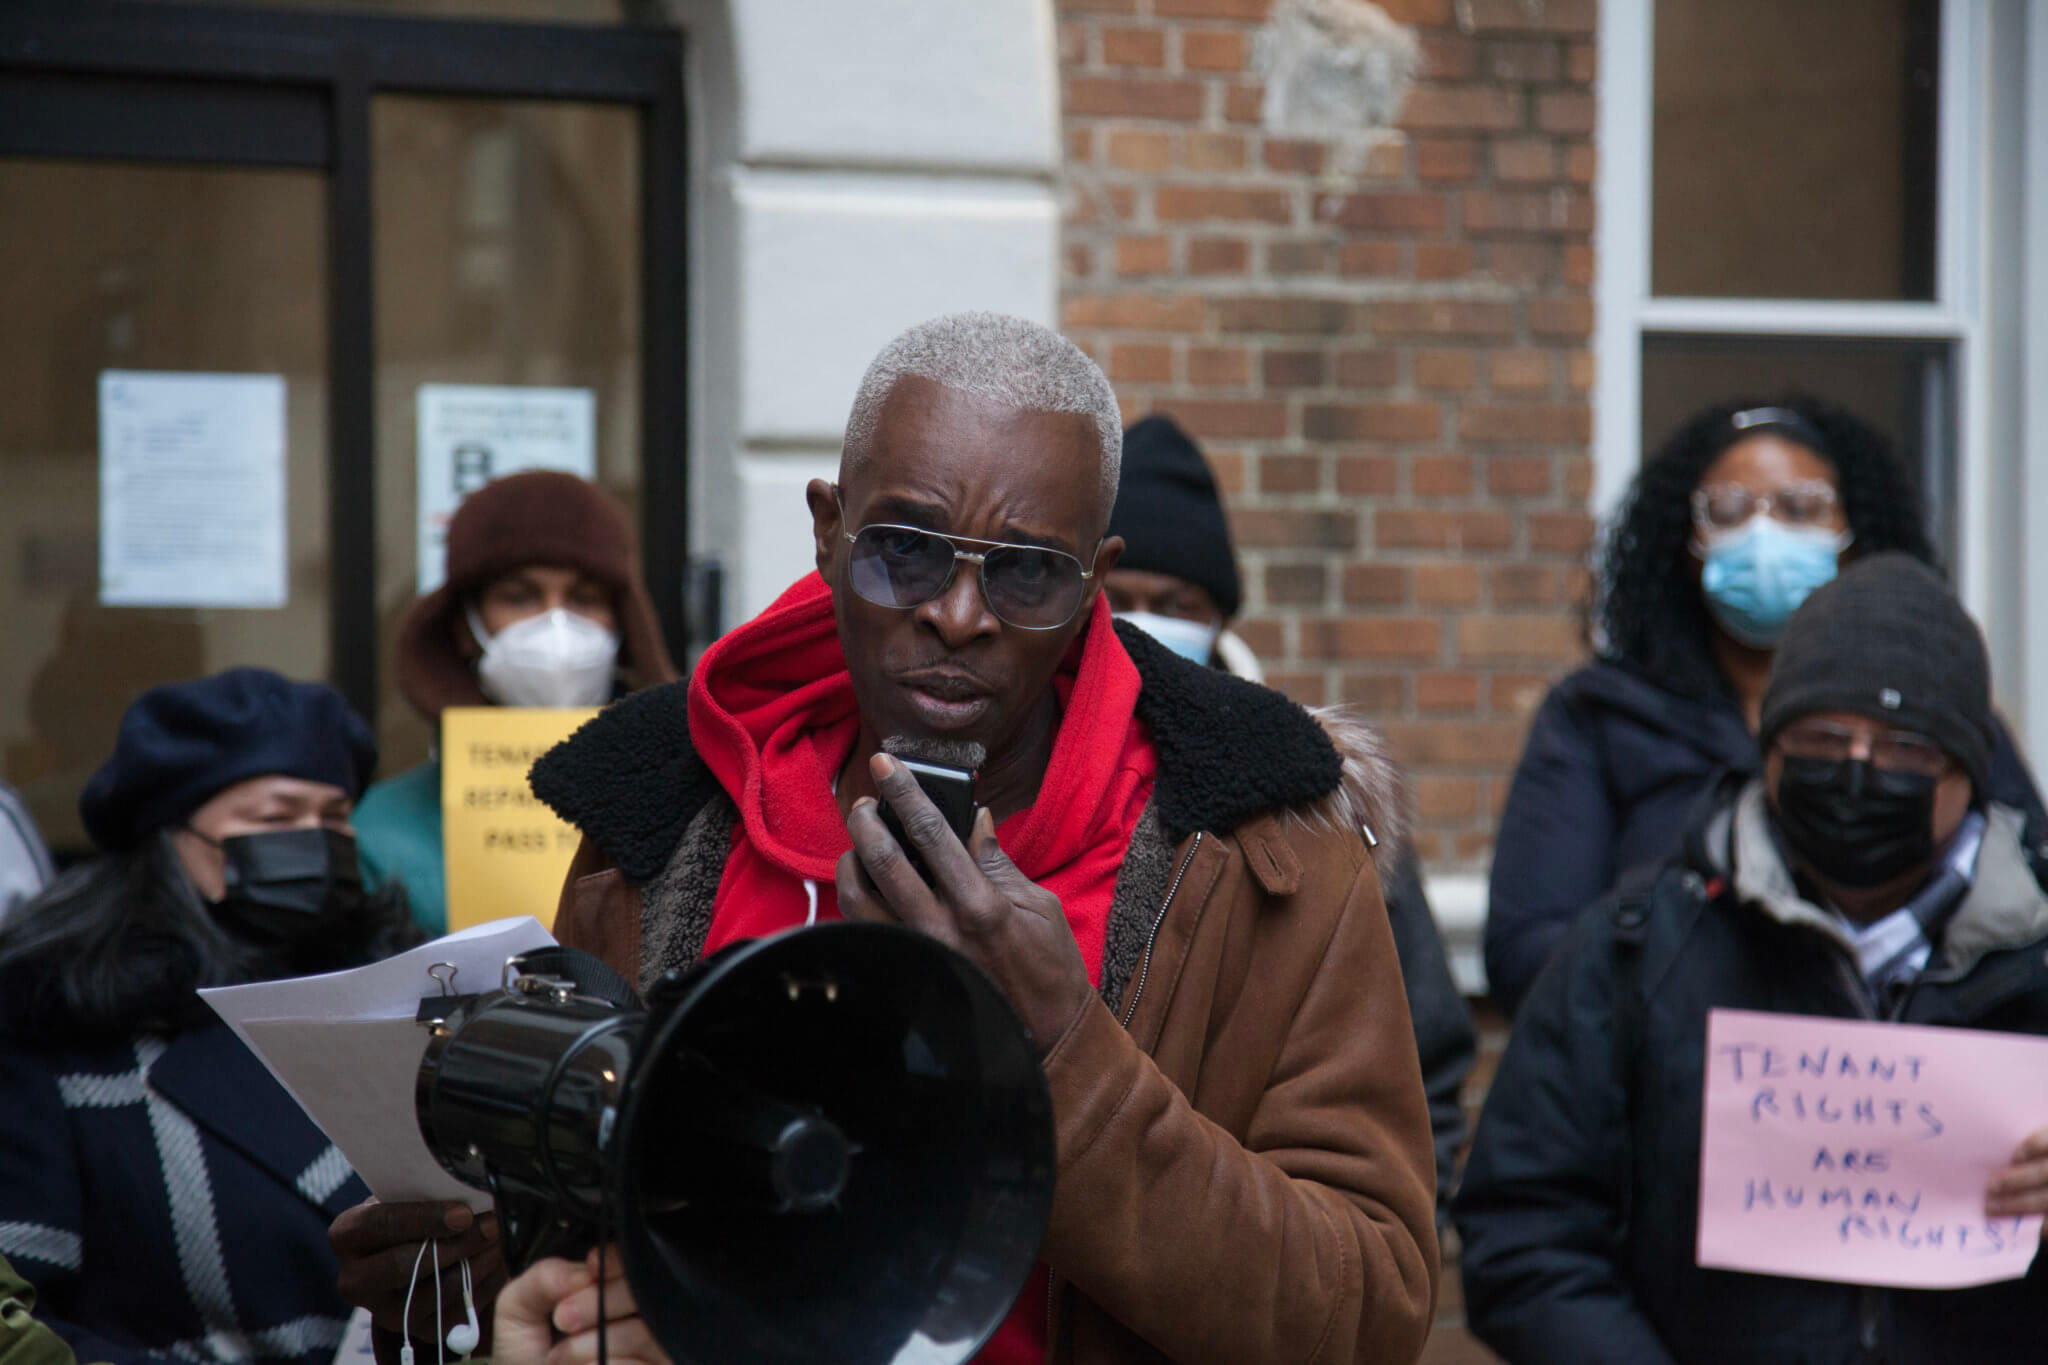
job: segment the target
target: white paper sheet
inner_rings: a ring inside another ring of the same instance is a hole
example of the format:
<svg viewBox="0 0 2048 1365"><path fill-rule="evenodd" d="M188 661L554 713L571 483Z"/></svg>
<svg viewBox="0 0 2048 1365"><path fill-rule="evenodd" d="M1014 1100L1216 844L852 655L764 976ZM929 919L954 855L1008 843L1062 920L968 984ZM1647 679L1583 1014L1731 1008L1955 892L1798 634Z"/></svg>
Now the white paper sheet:
<svg viewBox="0 0 2048 1365"><path fill-rule="evenodd" d="M445 576L445 540L448 521L464 498L491 480L538 467L563 471L588 479L595 477L595 396L590 389L471 385L428 384L418 387L416 402L416 450L418 525L418 591L423 595L439 587Z"/></svg>
<svg viewBox="0 0 2048 1365"><path fill-rule="evenodd" d="M427 968L443 962L455 965L454 990L462 995L497 989L506 958L555 942L536 920L526 916L477 926L432 942L385 961L349 971L200 991L201 995L256 1055L337 1147L379 1200L461 1200L480 1212L491 1207L490 1196L452 1178L436 1161L419 1133L413 1086L429 1034L415 1019L420 999L440 992Z"/></svg>
<svg viewBox="0 0 2048 1365"><path fill-rule="evenodd" d="M285 381L281 375L108 371L99 375L100 453L100 602L110 606L283 607L287 600Z"/></svg>

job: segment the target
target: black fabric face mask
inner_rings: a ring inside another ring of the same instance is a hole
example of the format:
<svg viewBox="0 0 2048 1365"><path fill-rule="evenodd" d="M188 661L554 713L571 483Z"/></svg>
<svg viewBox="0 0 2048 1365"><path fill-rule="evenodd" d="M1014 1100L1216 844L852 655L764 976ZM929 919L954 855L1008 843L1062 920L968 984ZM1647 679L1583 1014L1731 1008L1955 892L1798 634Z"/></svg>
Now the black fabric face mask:
<svg viewBox="0 0 2048 1365"><path fill-rule="evenodd" d="M359 919L366 901L354 837L332 829L318 828L264 832L227 838L219 843L224 857L224 893L215 910L220 919L254 943L285 944L312 938Z"/></svg>
<svg viewBox="0 0 2048 1365"><path fill-rule="evenodd" d="M1860 889L1881 885L1912 870L1931 866L1937 853L1931 826L1937 778L1878 769L1861 760L1838 761L1786 756L1783 761L1774 804L1778 827L1790 849L1812 868L1841 886Z"/></svg>

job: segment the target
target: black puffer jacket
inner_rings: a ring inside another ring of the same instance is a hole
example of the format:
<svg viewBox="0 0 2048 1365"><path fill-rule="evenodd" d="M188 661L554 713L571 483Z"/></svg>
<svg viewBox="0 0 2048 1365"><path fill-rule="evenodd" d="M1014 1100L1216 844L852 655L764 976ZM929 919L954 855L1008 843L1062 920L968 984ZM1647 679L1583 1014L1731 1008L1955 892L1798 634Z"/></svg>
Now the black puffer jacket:
<svg viewBox="0 0 2048 1365"><path fill-rule="evenodd" d="M1725 774L1752 775L1761 763L1757 745L1731 695L1697 698L1680 695L1617 663L1597 662L1570 675L1555 685L1534 719L1499 825L1491 871L1485 953L1489 990L1510 1012L1518 1008L1550 954L1580 912L1609 891L1631 867L1655 865L1676 853L1702 802ZM1993 758L1989 799L2014 807L2036 822L2043 818L2043 805L2027 770L2001 725Z"/></svg>
<svg viewBox="0 0 2048 1365"><path fill-rule="evenodd" d="M1888 1290L1697 1268L1695 1257L1705 1027L1715 1007L1866 1018L1871 1008L1849 948L1822 911L1799 899L1767 827L1760 782L1724 785L1720 800L1655 878L1639 950L1616 934L1615 897L1582 915L1526 1001L1480 1121L1454 1216L1463 1240L1464 1286L1473 1330L1515 1365L1725 1365L1960 1365L2042 1359L2048 1332L2048 1266L2038 1259L2026 1279L1959 1291ZM2048 910L2017 811L1992 806L1973 888L1956 910L1932 963L1895 1012L1906 1022L2048 1035ZM1617 961L1636 951L1634 1012L1616 1007ZM1625 1089L1617 1078L1616 1033L1633 1034Z"/></svg>

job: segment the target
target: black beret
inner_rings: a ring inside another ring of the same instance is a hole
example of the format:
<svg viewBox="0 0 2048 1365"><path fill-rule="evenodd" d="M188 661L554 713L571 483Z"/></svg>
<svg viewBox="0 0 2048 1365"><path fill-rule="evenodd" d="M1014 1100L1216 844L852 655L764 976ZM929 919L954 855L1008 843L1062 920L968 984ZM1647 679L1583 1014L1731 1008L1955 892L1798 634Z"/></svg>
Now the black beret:
<svg viewBox="0 0 2048 1365"><path fill-rule="evenodd" d="M1198 447L1172 419L1154 414L1141 420L1125 431L1118 493L1108 531L1127 542L1118 567L1167 575L1197 584L1210 594L1226 618L1234 616L1241 602L1241 586L1225 514L1212 471Z"/></svg>
<svg viewBox="0 0 2048 1365"><path fill-rule="evenodd" d="M79 804L84 826L97 845L110 851L131 848L149 833L175 825L223 789L256 776L284 775L341 787L352 799L360 794L376 765L376 747L368 727L335 690L324 684L292 681L268 670L243 667L206 678L163 685L147 691L124 712L114 753L87 783Z"/></svg>

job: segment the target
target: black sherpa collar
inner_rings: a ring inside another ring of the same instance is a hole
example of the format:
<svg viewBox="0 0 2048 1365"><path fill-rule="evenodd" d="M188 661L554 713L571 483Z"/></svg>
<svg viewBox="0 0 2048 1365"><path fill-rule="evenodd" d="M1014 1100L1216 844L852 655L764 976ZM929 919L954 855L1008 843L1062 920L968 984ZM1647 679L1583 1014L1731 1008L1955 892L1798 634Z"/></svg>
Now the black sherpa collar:
<svg viewBox="0 0 2048 1365"><path fill-rule="evenodd" d="M1338 791L1343 761L1328 734L1311 714L1277 692L1184 660L1136 628L1120 622L1115 629L1141 676L1136 715L1149 729L1159 762L1153 805L1167 836L1177 842L1202 829L1229 831L1266 812L1316 803ZM687 824L720 787L691 744L687 724L687 681L644 690L609 707L534 764L530 783L541 800L589 836L630 881L646 881L664 869Z"/></svg>

